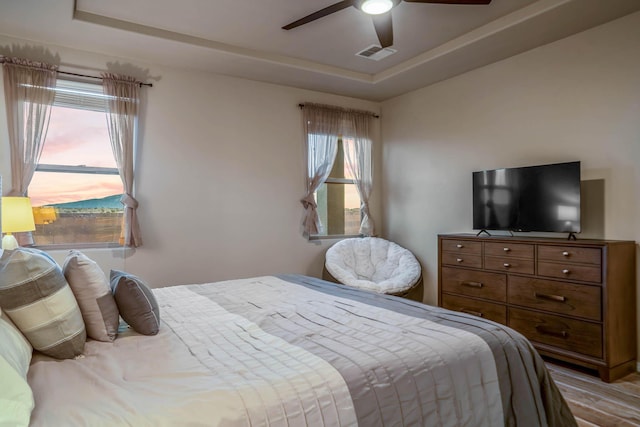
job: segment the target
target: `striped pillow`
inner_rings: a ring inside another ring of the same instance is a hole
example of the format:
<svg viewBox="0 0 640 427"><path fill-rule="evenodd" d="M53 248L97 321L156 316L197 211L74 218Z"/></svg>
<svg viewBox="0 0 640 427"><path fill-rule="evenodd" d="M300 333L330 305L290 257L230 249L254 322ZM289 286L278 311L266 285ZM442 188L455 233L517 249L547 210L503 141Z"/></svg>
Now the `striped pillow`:
<svg viewBox="0 0 640 427"><path fill-rule="evenodd" d="M13 322L29 341L35 350L59 359L72 358L82 353L86 339L85 326L76 300L58 265L44 252L27 248L19 248L15 250L5 250L0 259L0 306Z"/></svg>

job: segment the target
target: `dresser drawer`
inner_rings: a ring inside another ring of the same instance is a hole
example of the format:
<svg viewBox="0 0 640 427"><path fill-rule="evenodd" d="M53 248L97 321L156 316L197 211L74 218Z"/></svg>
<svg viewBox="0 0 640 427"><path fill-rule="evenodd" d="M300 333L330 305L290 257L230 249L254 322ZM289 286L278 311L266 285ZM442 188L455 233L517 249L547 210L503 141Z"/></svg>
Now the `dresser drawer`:
<svg viewBox="0 0 640 427"><path fill-rule="evenodd" d="M459 254L447 252L442 252L442 263L448 265L455 265L469 267L477 268L481 268L482 264L482 259L480 255Z"/></svg>
<svg viewBox="0 0 640 427"><path fill-rule="evenodd" d="M504 243L485 243L485 256L508 257L513 257L529 259L533 260L534 256L534 245L530 244L511 244L506 242Z"/></svg>
<svg viewBox="0 0 640 427"><path fill-rule="evenodd" d="M529 274L534 274L534 259L523 259L504 257L497 257L485 256L484 260L485 262L485 269L507 272Z"/></svg>
<svg viewBox="0 0 640 427"><path fill-rule="evenodd" d="M445 251L463 254L481 255L482 246L482 242L477 242L461 240L442 239L442 251Z"/></svg>
<svg viewBox="0 0 640 427"><path fill-rule="evenodd" d="M538 261L538 275L558 278L562 278L597 283L601 283L601 268L598 266L591 266L566 263L557 263Z"/></svg>
<svg viewBox="0 0 640 427"><path fill-rule="evenodd" d="M506 307L503 305L462 297L447 294L443 294L442 299L442 305L443 307L451 310L458 311L477 316L503 324L506 324Z"/></svg>
<svg viewBox="0 0 640 427"><path fill-rule="evenodd" d="M506 302L506 275L502 274L446 267L442 267L441 287L444 292L459 294L488 299L501 302Z"/></svg>
<svg viewBox="0 0 640 427"><path fill-rule="evenodd" d="M581 285L549 280L514 276L510 276L508 280L508 303L527 307L599 321L601 320L601 286Z"/></svg>
<svg viewBox="0 0 640 427"><path fill-rule="evenodd" d="M571 319L520 309L508 308L508 326L520 332L531 341L544 344L598 358L603 357L602 346L602 330L601 325L575 319Z"/></svg>
<svg viewBox="0 0 640 427"><path fill-rule="evenodd" d="M538 259L550 261L583 263L597 265L601 265L602 250L599 248L588 248L568 246L558 246L538 245Z"/></svg>

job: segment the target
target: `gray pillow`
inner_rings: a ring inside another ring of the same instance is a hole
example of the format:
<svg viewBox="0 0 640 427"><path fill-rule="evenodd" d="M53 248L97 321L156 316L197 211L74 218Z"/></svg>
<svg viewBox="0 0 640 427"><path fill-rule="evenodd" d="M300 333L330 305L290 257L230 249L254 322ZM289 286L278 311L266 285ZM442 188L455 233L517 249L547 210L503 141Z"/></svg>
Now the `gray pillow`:
<svg viewBox="0 0 640 427"><path fill-rule="evenodd" d="M73 358L82 353L86 339L85 325L74 295L57 263L45 252L28 248L19 248L14 250L5 250L0 259L0 306L35 349L47 355L60 359Z"/></svg>
<svg viewBox="0 0 640 427"><path fill-rule="evenodd" d="M111 288L121 316L136 332L145 335L155 335L159 332L160 326L160 322L159 307L152 291L141 279L134 275L115 270L111 270L110 277Z"/></svg>

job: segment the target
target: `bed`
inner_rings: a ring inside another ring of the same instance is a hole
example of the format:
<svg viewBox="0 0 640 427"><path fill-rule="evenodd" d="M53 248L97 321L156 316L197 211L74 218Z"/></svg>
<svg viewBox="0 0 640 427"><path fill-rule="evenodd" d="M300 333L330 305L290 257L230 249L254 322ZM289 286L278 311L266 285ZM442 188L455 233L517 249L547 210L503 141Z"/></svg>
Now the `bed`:
<svg viewBox="0 0 640 427"><path fill-rule="evenodd" d="M118 338L111 343L88 340L81 357L61 361L36 353L27 372L35 400L30 426L431 426L574 426L575 420L545 368L544 363L526 339L514 331L493 322L395 297L353 289L301 275L281 275L154 289L163 322L156 336L142 336L122 325Z"/></svg>

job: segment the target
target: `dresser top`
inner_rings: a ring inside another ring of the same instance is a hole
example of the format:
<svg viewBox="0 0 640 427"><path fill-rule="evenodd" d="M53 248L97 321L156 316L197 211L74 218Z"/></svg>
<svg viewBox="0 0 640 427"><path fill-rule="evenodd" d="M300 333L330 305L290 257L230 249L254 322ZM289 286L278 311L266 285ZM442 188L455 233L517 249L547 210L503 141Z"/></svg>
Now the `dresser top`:
<svg viewBox="0 0 640 427"><path fill-rule="evenodd" d="M635 241L629 240L615 240L593 239L583 239L578 237L577 240L570 240L565 237L560 238L546 237L507 236L503 235L488 236L485 234L478 236L474 233L453 233L449 234L439 234L438 238L453 238L477 241L480 242L503 241L529 243L537 243L559 245L598 245L631 244L635 245Z"/></svg>

